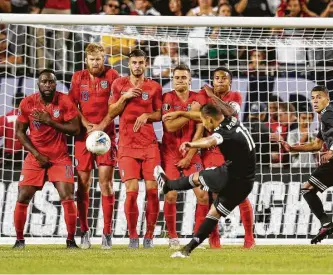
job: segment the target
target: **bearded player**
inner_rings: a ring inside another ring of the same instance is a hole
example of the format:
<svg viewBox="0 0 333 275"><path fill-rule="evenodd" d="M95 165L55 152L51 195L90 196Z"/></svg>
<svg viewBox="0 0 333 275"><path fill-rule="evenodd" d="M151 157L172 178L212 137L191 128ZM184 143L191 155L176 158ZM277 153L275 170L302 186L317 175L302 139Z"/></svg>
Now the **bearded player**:
<svg viewBox="0 0 333 275"><path fill-rule="evenodd" d="M17 236L16 242L13 248L17 249L21 249L25 247L24 232L24 228L27 216L27 209L30 202L36 192L42 189L46 180L52 182L57 190L64 210L65 221L68 233L66 244L68 249L77 248L74 238L76 227L77 210L74 201L74 178L71 158L69 156L66 141L66 134L71 135L77 135L80 131L79 115L75 106L68 96L56 91L56 76L52 70L44 70L39 74L38 83L39 92L29 96L22 100L19 108L18 117L16 123L16 134L18 139L24 147L29 153L25 159L19 182L19 188L18 197L14 213L14 223ZM29 127L30 135L26 135Z"/></svg>
<svg viewBox="0 0 333 275"><path fill-rule="evenodd" d="M203 125L200 123L180 117L173 120L168 120L163 123L164 132L161 149L162 166L166 174L169 179L178 179L181 175L188 176L196 172L202 170L202 163L197 149L191 149L184 157L179 151L179 146L184 142L188 142L196 140L202 137L203 133ZM174 90L163 95L163 115L178 110L188 111L191 110L192 103L198 101L198 94L190 90L191 74L190 69L185 65L178 65L173 72L173 82ZM164 214L169 237L169 247L172 249L179 249L180 247L176 229L176 211L177 191L171 191L165 195L164 210ZM209 210L208 199L208 193L196 187L194 191L197 198L196 218L194 232L195 234L200 226Z"/></svg>
<svg viewBox="0 0 333 275"><path fill-rule="evenodd" d="M147 55L141 50L136 49L131 52L129 56L129 60L130 76L117 79L112 86L112 90L109 102L109 110L108 114L102 122L94 129L104 129L116 116L120 115L119 130L118 153L118 165L121 178L126 187L125 214L126 216L130 239L129 248L139 248L139 240L136 228L139 212L137 203L138 191L139 187L138 182L142 177L145 181L147 199L146 216L147 228L143 242L144 249L153 247L153 235L159 212L159 208L158 187L153 175L153 171L156 164L160 163L160 154L157 140L152 123L161 120L162 94L162 87L157 82L144 78L144 73L147 66Z"/></svg>
<svg viewBox="0 0 333 275"><path fill-rule="evenodd" d="M108 100L110 96L111 86L119 76L115 70L104 67L104 59L105 55L103 47L96 43L90 43L86 49L86 59L87 69L81 71L75 72L73 76L69 95L77 106L80 114L83 127L80 135L75 138L75 154L76 168L78 176L78 188L77 195L78 213L80 222L81 236L81 248L86 249L91 247L88 220L89 196L89 191L91 183L91 172L94 167L94 161L97 164L99 181L101 192L104 221L104 225L102 239L102 249L110 249L112 245L111 235L112 231L112 219L114 203L115 200L112 188L114 169L116 162L115 131L114 123L112 121L104 131L110 136L111 142L111 149L105 154L100 156L96 156L87 150L85 144L88 133L93 129L94 125L100 123L108 112Z"/></svg>

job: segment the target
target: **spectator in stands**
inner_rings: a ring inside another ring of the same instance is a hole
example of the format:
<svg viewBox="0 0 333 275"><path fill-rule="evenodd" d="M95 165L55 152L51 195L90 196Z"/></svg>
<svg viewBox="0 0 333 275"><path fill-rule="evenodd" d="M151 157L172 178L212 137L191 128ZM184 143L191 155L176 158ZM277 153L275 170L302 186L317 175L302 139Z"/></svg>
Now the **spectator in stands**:
<svg viewBox="0 0 333 275"><path fill-rule="evenodd" d="M169 8L172 14L172 15L177 16L183 16L184 14L182 9L183 9L182 5L182 1L180 0L169 0Z"/></svg>
<svg viewBox="0 0 333 275"><path fill-rule="evenodd" d="M195 6L197 7L191 9L187 14L187 16L215 16L217 13L217 7L213 7L212 2L214 1L210 0L198 0L198 6Z"/></svg>
<svg viewBox="0 0 333 275"><path fill-rule="evenodd" d="M263 17L272 16L268 4L269 0L230 0L232 5L236 8L235 9L236 13L243 16L256 17Z"/></svg>
<svg viewBox="0 0 333 275"><path fill-rule="evenodd" d="M301 110L298 114L298 128L293 130L288 133L287 139L287 143L291 145L299 145L314 141L317 135L311 131L310 127L313 121L314 115L313 113L306 110ZM316 159L315 155L311 152L291 152L291 167L316 167Z"/></svg>
<svg viewBox="0 0 333 275"><path fill-rule="evenodd" d="M161 14L153 7L152 0L134 0L135 7L135 11L131 13L133 14L131 15L145 15L160 16Z"/></svg>
<svg viewBox="0 0 333 275"><path fill-rule="evenodd" d="M18 140L15 135L15 123L18 115L20 103L24 97L24 96L21 92L17 92L13 100L13 109L5 115L0 117L0 137L4 138L3 142L4 146L3 151L4 149L5 157L4 159L6 164L10 164L14 160L23 160L22 151L22 145Z"/></svg>
<svg viewBox="0 0 333 275"><path fill-rule="evenodd" d="M250 108L250 113L248 119L249 120L243 124L249 131L255 143L256 147L256 151L257 163L261 165L265 165L265 166L270 164L270 131L268 127L264 123L266 119L267 113L267 106L263 103L253 103Z"/></svg>
<svg viewBox="0 0 333 275"><path fill-rule="evenodd" d="M310 0L307 5L309 10L310 10L316 14L321 17L333 17L333 2L330 0Z"/></svg>
<svg viewBox="0 0 333 275"><path fill-rule="evenodd" d="M315 13L309 10L306 4L306 0L281 0L281 4L278 8L276 16L281 17L313 17L317 16Z"/></svg>
<svg viewBox="0 0 333 275"><path fill-rule="evenodd" d="M8 13L12 12L11 5L11 1L9 0L2 0L4 1L0 1L0 13Z"/></svg>
<svg viewBox="0 0 333 275"><path fill-rule="evenodd" d="M64 57L64 49L66 40L70 34L68 32L58 31L55 32L55 37L50 41L54 43L53 46L56 57L55 61L53 51L45 50L45 38L46 38L44 29L37 29L37 60L38 70L40 71L44 69L50 65L56 70L63 70L66 61ZM46 0L41 10L41 14L71 14L71 0L61 0L63 1L55 0ZM79 2L80 0L76 1Z"/></svg>
<svg viewBox="0 0 333 275"><path fill-rule="evenodd" d="M267 67L266 64L265 59L266 61L265 52L261 50L256 49L249 52L249 73L251 74L255 73L256 74L261 70L266 68Z"/></svg>
<svg viewBox="0 0 333 275"><path fill-rule="evenodd" d="M172 73L172 69L177 66L177 65L182 64L189 66L189 59L186 55L182 55L178 43L174 42L163 42L161 45L161 54L155 57L153 64L153 77L155 77L170 78Z"/></svg>
<svg viewBox="0 0 333 275"><path fill-rule="evenodd" d="M232 8L232 16L235 16L240 15L243 13L247 6L249 1L247 0L219 0L218 5L218 7L224 4L229 4Z"/></svg>

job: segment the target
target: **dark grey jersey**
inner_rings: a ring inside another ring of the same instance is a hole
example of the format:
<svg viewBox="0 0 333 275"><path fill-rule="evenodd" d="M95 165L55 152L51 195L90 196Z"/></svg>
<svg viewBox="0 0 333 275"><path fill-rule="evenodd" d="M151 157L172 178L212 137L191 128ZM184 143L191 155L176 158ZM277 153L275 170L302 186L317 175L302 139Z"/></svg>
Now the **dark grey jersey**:
<svg viewBox="0 0 333 275"><path fill-rule="evenodd" d="M321 114L320 124L320 128L317 137L325 142L326 145L329 150L333 150L333 106L329 104L326 108L321 111L320 116Z"/></svg>
<svg viewBox="0 0 333 275"><path fill-rule="evenodd" d="M216 140L220 150L224 157L226 161L232 161L228 169L231 178L250 181L253 181L255 176L256 162L256 157L255 144L251 136L246 128L234 117L226 117L222 123L215 129L212 135Z"/></svg>

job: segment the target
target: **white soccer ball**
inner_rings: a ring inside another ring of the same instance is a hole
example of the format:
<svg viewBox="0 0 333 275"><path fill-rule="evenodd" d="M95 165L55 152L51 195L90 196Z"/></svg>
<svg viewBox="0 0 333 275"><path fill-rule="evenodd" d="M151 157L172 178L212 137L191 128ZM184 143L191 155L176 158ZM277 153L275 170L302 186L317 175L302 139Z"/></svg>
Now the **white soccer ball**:
<svg viewBox="0 0 333 275"><path fill-rule="evenodd" d="M94 131L87 137L86 142L86 146L87 150L94 154L98 155L102 155L106 153L110 148L111 146L111 142L110 138L105 132L101 131Z"/></svg>

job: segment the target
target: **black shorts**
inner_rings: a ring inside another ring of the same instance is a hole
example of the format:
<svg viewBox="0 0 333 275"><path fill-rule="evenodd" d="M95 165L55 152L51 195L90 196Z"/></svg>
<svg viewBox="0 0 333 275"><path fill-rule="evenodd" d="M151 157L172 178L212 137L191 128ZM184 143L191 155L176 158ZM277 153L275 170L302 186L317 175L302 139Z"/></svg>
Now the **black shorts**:
<svg viewBox="0 0 333 275"><path fill-rule="evenodd" d="M230 214L233 209L238 206L241 202L245 200L252 190L254 181L245 180L237 179L228 173L228 166L223 165L215 168L203 170L199 172L199 182L201 183L201 187L204 191L208 191L218 193L218 197L216 199L213 203L219 213L224 217Z"/></svg>
<svg viewBox="0 0 333 275"><path fill-rule="evenodd" d="M311 175L309 179L309 183L315 187L321 192L325 191L328 188L333 186L333 160L330 161L330 162L320 165Z"/></svg>

